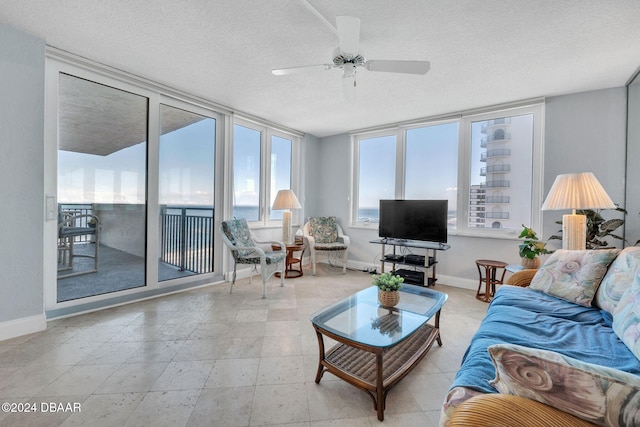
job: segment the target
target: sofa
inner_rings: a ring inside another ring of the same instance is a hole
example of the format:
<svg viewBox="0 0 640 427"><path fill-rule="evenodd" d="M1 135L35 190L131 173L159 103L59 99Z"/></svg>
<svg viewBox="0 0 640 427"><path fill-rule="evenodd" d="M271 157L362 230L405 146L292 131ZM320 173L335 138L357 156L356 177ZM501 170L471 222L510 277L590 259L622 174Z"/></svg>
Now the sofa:
<svg viewBox="0 0 640 427"><path fill-rule="evenodd" d="M640 247L628 247L620 251L616 249L578 251L558 250L551 255L539 270L527 270L514 274L497 290L484 318L469 345L443 404L440 426L531 425L575 425L640 426Z"/></svg>

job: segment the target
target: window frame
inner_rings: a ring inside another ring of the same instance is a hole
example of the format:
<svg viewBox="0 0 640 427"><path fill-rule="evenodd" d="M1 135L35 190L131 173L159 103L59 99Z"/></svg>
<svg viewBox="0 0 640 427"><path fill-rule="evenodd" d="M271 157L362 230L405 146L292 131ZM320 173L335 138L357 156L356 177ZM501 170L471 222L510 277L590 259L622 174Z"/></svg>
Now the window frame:
<svg viewBox="0 0 640 427"><path fill-rule="evenodd" d="M396 151L395 198L404 199L406 172L406 134L408 130L424 127L436 126L458 121L458 152L456 228L449 228L449 235L476 237L505 238L517 238L520 230L485 228L470 228L468 222L469 215L470 173L472 144L471 143L471 124L474 122L521 115L530 114L534 116L532 141L531 212L531 224L527 225L540 230L542 222L541 207L543 190L544 120L544 102L539 100L510 105L506 105L465 112L458 115L403 123L387 128L368 131L359 131L351 133L351 187L350 226L354 228L373 229L377 228L379 222L369 221L358 221L359 181L359 143L363 140L385 136L396 135Z"/></svg>
<svg viewBox="0 0 640 427"><path fill-rule="evenodd" d="M517 229L476 228L469 227L469 207L471 154L471 126L473 122L483 121L509 117L533 114L533 120L531 180L531 198L530 213L531 223L526 225L535 229L541 229L542 217L540 208L542 204L543 182L543 162L544 140L543 134L544 124L544 103L536 103L518 107L497 109L476 114L463 115L460 119L460 145L463 149L462 161L459 161L458 180L458 203L457 222L458 226L455 231L450 229L452 234L476 237L492 237L496 238L517 237L521 230Z"/></svg>
<svg viewBox="0 0 640 427"><path fill-rule="evenodd" d="M277 137L291 141L290 187L299 198L300 196L300 188L298 183L300 182L300 137L241 117L236 116L233 120L232 127L233 129L236 125L248 128L255 131L260 132L260 170L258 187L259 195L259 215L257 221L247 221L252 228L281 227L282 223L282 219L270 219L271 213L271 178L272 172L271 168L272 138ZM298 218L298 214L294 209L293 214L294 223ZM231 194L233 194L234 181L231 184ZM233 160L235 155L232 151L232 158L230 164L233 165ZM231 146L235 149L235 140L232 140ZM231 212L233 209L233 201L230 205ZM230 175L233 181L233 172Z"/></svg>

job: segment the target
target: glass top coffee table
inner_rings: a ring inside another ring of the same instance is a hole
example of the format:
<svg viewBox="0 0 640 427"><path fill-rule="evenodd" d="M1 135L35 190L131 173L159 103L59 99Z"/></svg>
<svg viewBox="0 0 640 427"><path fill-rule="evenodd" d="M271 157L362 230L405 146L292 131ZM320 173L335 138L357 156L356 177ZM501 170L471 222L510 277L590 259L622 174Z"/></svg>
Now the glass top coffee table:
<svg viewBox="0 0 640 427"><path fill-rule="evenodd" d="M319 383L324 373L328 371L364 391L372 398L379 421L384 419L385 402L388 391L414 368L426 354L435 340L442 346L439 330L439 322L440 310L448 298L446 294L419 286L404 284L400 291L400 303L394 307L382 307L377 300L378 287L372 286L333 304L313 314L310 319L316 331L319 344L319 363L315 382ZM325 350L324 336L339 342L329 350ZM427 322L435 317L434 326Z"/></svg>

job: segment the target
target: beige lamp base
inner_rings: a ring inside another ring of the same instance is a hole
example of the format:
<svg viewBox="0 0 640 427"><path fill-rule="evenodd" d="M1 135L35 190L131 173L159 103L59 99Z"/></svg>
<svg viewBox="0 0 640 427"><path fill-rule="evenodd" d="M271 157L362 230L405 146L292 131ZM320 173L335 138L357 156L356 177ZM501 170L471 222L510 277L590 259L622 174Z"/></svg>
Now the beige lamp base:
<svg viewBox="0 0 640 427"><path fill-rule="evenodd" d="M294 236L292 228L292 212L289 210L285 210L283 213L283 236L282 240L285 245L289 245L293 244L294 240Z"/></svg>
<svg viewBox="0 0 640 427"><path fill-rule="evenodd" d="M563 233L563 249L572 250L586 250L586 215L574 214L567 214L563 215L563 225L562 229Z"/></svg>

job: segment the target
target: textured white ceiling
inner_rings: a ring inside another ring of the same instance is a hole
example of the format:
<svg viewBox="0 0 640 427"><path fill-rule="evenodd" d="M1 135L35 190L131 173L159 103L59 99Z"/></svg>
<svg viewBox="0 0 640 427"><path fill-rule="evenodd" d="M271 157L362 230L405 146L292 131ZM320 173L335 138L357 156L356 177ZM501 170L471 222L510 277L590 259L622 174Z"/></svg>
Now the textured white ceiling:
<svg viewBox="0 0 640 427"><path fill-rule="evenodd" d="M397 0L307 0L333 24L337 15L352 15L361 18L361 44L366 59L410 59L431 61L431 69L425 76L358 71L356 101L349 102L342 100L340 70L274 77L270 69L328 63L338 40L334 33L298 0L0 0L0 21L45 39L47 44L211 100L235 109L320 137L373 126L531 98L622 86L640 65L640 0Z"/></svg>

